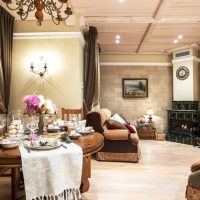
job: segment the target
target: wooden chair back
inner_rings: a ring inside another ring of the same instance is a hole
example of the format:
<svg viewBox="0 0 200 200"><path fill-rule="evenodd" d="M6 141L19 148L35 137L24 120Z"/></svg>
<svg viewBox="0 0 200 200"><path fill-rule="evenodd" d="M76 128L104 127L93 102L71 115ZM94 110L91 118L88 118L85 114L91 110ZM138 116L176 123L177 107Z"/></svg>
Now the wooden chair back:
<svg viewBox="0 0 200 200"><path fill-rule="evenodd" d="M79 109L70 109L62 108L62 120L66 120L69 121L71 116L72 117L75 115L76 116L78 120L83 120L83 115L84 117L83 112L83 108Z"/></svg>

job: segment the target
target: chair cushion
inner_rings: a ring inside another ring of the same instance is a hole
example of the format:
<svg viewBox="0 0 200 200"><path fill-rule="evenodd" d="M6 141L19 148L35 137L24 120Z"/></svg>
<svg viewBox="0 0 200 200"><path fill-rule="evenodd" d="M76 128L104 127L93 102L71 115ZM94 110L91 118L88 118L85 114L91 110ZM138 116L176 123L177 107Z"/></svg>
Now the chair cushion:
<svg viewBox="0 0 200 200"><path fill-rule="evenodd" d="M120 116L120 115L116 113L116 114L111 117L110 119L116 120L117 121L123 124L127 122Z"/></svg>
<svg viewBox="0 0 200 200"><path fill-rule="evenodd" d="M112 130L113 129L127 129L126 126L117 121L112 119L107 119L109 120L106 120L104 124L107 128Z"/></svg>
<svg viewBox="0 0 200 200"><path fill-rule="evenodd" d="M122 113L118 113L119 116L128 124L130 124L130 121L127 120Z"/></svg>
<svg viewBox="0 0 200 200"><path fill-rule="evenodd" d="M194 172L198 170L200 170L200 160L199 160L197 161L196 161L192 164L191 169L192 172Z"/></svg>
<svg viewBox="0 0 200 200"><path fill-rule="evenodd" d="M133 125L132 125L125 123L124 126L126 126L126 129L127 127L131 134L132 133L136 133L136 132Z"/></svg>

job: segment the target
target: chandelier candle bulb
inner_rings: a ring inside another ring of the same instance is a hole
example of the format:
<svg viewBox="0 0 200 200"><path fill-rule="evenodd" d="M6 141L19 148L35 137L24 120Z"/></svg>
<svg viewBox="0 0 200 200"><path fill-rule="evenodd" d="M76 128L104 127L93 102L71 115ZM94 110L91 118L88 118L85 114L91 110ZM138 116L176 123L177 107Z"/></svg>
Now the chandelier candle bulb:
<svg viewBox="0 0 200 200"><path fill-rule="evenodd" d="M71 8L70 2L69 4L68 2L66 8Z"/></svg>
<svg viewBox="0 0 200 200"><path fill-rule="evenodd" d="M23 10L23 3L20 3L19 9Z"/></svg>

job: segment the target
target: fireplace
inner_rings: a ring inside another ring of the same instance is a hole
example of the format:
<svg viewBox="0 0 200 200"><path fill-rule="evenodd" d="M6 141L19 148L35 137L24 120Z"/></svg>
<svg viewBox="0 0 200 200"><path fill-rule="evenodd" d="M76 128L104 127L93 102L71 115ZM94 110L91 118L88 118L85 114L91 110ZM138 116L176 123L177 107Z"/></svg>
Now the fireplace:
<svg viewBox="0 0 200 200"><path fill-rule="evenodd" d="M200 113L198 110L198 101L173 101L172 104L172 110L168 110L168 127L167 140L174 142L177 142L187 144L196 145L197 142L200 137L200 124L199 126L200 120Z"/></svg>

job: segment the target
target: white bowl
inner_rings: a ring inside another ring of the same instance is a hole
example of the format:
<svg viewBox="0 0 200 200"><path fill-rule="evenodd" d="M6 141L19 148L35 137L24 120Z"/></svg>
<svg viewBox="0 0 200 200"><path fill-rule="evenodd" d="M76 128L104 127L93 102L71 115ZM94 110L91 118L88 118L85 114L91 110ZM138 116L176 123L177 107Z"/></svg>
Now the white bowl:
<svg viewBox="0 0 200 200"><path fill-rule="evenodd" d="M19 145L20 144L16 141L2 140L4 141L0 141L2 142L0 143L2 147L7 149L14 148L18 147Z"/></svg>

